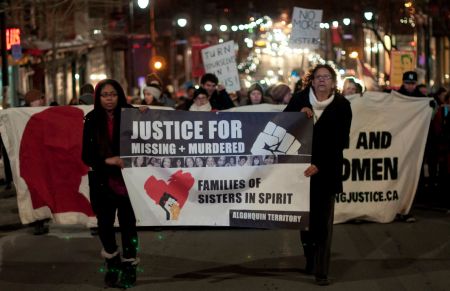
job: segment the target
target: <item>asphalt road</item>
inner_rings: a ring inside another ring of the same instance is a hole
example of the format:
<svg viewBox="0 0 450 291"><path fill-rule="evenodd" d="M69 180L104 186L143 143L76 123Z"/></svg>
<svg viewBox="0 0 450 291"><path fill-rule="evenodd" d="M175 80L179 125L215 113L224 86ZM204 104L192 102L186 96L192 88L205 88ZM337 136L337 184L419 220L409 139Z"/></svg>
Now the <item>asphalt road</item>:
<svg viewBox="0 0 450 291"><path fill-rule="evenodd" d="M395 222L387 224L367 223L348 223L335 226L332 254L331 273L332 285L325 287L315 286L313 278L300 273L304 265L298 231L290 230L187 228L168 229L142 228L139 232L141 249L139 255L141 259L137 284L132 290L314 290L325 288L329 290L361 290L365 291L380 290L450 290L450 214L443 209L415 208L416 223ZM14 194L2 191L0 195L0 291L29 290L104 290L99 239L82 226L69 226L51 225L49 235L33 236L31 227L23 226L19 223Z"/></svg>

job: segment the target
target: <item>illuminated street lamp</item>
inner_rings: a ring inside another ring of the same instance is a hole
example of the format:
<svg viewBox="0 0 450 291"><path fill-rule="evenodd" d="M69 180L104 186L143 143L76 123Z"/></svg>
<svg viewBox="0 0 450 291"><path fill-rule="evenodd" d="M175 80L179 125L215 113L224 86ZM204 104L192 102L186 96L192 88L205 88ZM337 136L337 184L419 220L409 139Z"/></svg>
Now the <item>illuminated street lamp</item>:
<svg viewBox="0 0 450 291"><path fill-rule="evenodd" d="M186 26L187 24L187 19L185 18L181 18L177 19L177 25L182 28Z"/></svg>
<svg viewBox="0 0 450 291"><path fill-rule="evenodd" d="M156 70L160 70L163 66L162 62L160 61L156 61L153 65Z"/></svg>
<svg viewBox="0 0 450 291"><path fill-rule="evenodd" d="M205 31L209 31L208 32L212 30L212 24L206 23L208 24L204 24L204 26L203 26Z"/></svg>
<svg viewBox="0 0 450 291"><path fill-rule="evenodd" d="M349 55L349 57L353 59L357 59L358 57L358 52L356 51L352 51Z"/></svg>
<svg viewBox="0 0 450 291"><path fill-rule="evenodd" d="M373 12L367 11L369 12L364 12L364 16L367 21L371 21L373 17Z"/></svg>
<svg viewBox="0 0 450 291"><path fill-rule="evenodd" d="M149 0L137 0L137 5L138 3L139 8L143 9L147 8L147 7L149 4Z"/></svg>
<svg viewBox="0 0 450 291"><path fill-rule="evenodd" d="M343 20L343 24L347 26L348 26L351 22L350 18L344 18Z"/></svg>
<svg viewBox="0 0 450 291"><path fill-rule="evenodd" d="M227 31L228 29L227 25L220 25L219 29L223 32Z"/></svg>

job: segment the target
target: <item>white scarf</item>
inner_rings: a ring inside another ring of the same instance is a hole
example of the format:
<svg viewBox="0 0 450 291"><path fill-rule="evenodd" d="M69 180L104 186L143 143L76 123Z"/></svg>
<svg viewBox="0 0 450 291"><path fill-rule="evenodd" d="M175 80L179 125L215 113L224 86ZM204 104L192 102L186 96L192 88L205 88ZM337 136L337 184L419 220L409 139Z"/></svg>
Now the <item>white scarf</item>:
<svg viewBox="0 0 450 291"><path fill-rule="evenodd" d="M334 99L334 94L332 95L327 99L323 101L318 101L317 98L314 93L313 88L310 88L309 93L309 100L312 106L314 114L314 124L316 123L325 109Z"/></svg>
<svg viewBox="0 0 450 291"><path fill-rule="evenodd" d="M197 106L194 102L189 109L189 111L201 111L210 112L212 109L210 102L207 103L203 105L199 106Z"/></svg>

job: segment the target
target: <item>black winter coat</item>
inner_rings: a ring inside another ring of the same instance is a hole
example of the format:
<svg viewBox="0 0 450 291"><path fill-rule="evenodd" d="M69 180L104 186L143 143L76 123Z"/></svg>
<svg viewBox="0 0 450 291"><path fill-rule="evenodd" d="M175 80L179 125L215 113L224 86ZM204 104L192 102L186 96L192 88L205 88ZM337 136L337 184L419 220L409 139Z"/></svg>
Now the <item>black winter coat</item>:
<svg viewBox="0 0 450 291"><path fill-rule="evenodd" d="M83 136L82 159L85 164L90 167L96 172L96 179L100 184L107 185L108 177L114 176L117 177L121 177L121 171L119 167L105 164L105 159L111 157L120 155L120 114L114 118L113 135L112 141L108 141L109 153L105 153L105 149L102 149L97 139L97 129L100 125L94 112L95 108L85 116L85 120L83 132Z"/></svg>
<svg viewBox="0 0 450 291"><path fill-rule="evenodd" d="M339 94L335 94L334 100L327 106L320 117L314 125L312 147L312 158L311 163L318 167L319 172L311 177L311 192L315 195L334 195L343 191L342 179L343 167L343 150L348 147L352 113L349 101L343 96ZM304 107L312 108L309 98L309 87L304 90L294 94L284 111L289 112L298 112Z"/></svg>

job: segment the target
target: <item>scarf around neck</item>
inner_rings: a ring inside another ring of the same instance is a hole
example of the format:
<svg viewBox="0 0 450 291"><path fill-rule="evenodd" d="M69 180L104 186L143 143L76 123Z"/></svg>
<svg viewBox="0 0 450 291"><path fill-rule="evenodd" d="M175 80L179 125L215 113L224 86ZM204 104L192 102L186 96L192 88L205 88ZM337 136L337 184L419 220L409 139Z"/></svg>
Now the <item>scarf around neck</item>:
<svg viewBox="0 0 450 291"><path fill-rule="evenodd" d="M194 102L189 109L189 111L201 111L210 112L212 110L212 106L211 106L210 102L207 103L203 105L199 106L197 106Z"/></svg>
<svg viewBox="0 0 450 291"><path fill-rule="evenodd" d="M323 101L319 101L316 96L313 89L314 88L310 88L309 93L309 100L312 106L314 114L314 123L316 123L325 109L334 99L335 94L333 94L327 99Z"/></svg>

